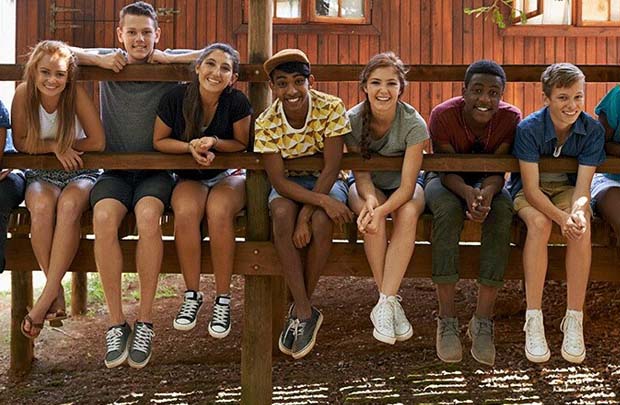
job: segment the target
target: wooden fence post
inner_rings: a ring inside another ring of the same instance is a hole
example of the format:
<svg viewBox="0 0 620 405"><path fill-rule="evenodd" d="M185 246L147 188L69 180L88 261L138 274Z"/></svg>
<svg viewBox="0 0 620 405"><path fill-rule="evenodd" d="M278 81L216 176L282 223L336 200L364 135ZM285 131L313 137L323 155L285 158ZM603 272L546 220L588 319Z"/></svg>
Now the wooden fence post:
<svg viewBox="0 0 620 405"><path fill-rule="evenodd" d="M33 346L33 341L27 338L22 334L20 329L22 320L27 313L26 307L31 306L33 301L32 271L23 271L11 271L11 330L10 353L10 373L14 375L21 376L28 373L31 368L34 353Z"/></svg>
<svg viewBox="0 0 620 405"><path fill-rule="evenodd" d="M242 389L241 402L245 404L270 404L272 396L272 281L273 277L263 276L245 276L244 325L242 341L241 380ZM264 171L248 171L246 187L247 193L247 215L246 240L260 241L269 240L270 229L267 202L268 183ZM249 3L248 51L250 63L261 63L272 55L272 26L273 0L254 0ZM270 103L270 91L267 83L249 83L249 99L256 113L262 112Z"/></svg>
<svg viewBox="0 0 620 405"><path fill-rule="evenodd" d="M85 315L87 308L87 272L72 272L71 289L71 315Z"/></svg>

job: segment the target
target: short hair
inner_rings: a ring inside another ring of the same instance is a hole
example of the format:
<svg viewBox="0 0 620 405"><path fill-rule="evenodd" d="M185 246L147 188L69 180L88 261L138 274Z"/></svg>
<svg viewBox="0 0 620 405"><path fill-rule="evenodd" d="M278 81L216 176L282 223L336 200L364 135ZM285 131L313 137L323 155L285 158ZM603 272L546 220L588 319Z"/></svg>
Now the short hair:
<svg viewBox="0 0 620 405"><path fill-rule="evenodd" d="M295 62L288 62L278 65L271 71L270 75L270 79L273 83L274 77L274 71L279 70L289 74L295 74L295 73L303 75L306 79L311 75L310 67L308 64L301 62L293 61Z"/></svg>
<svg viewBox="0 0 620 405"><path fill-rule="evenodd" d="M585 75L578 67L570 63L556 63L547 67L541 76L541 81L544 94L548 97L550 97L553 88L557 87L560 88L570 87L576 82L585 80Z"/></svg>
<svg viewBox="0 0 620 405"><path fill-rule="evenodd" d="M150 18L154 23L156 29L158 26L158 19L156 11L152 5L143 1L138 1L127 5L122 8L119 13L119 26L123 26L123 20L126 15L145 16Z"/></svg>
<svg viewBox="0 0 620 405"><path fill-rule="evenodd" d="M504 89L506 81L506 77L505 73L503 69L499 64L494 61L490 60L479 60L469 65L467 69L465 74L464 81L465 87L468 87L470 81L474 74L487 74L496 76L500 78L502 85Z"/></svg>

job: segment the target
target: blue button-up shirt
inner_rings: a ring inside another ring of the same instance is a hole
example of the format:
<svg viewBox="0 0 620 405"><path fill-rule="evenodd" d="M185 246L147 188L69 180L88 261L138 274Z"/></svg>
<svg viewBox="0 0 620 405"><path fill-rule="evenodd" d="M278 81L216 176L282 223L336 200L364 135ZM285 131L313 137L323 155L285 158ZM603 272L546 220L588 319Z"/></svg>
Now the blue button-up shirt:
<svg viewBox="0 0 620 405"><path fill-rule="evenodd" d="M544 108L531 114L518 124L513 149L513 155L522 161L538 163L541 156L553 156L558 141L548 107ZM602 164L605 160L604 146L605 142L605 134L604 129L600 123L585 112L581 112L571 129L570 133L561 150L560 156L575 157L580 165L595 166ZM513 173L510 186L513 197L523 187L519 174ZM570 173L567 177L573 186L576 182L576 174Z"/></svg>

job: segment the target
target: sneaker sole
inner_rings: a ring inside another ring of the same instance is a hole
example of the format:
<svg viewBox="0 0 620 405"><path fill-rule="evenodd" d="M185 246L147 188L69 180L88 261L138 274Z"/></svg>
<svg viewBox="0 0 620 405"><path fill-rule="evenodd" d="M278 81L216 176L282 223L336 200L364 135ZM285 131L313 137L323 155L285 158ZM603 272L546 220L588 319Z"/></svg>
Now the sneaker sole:
<svg viewBox="0 0 620 405"><path fill-rule="evenodd" d="M375 327L373 330L373 337L377 340L381 342L393 345L396 341L396 338L394 337L389 336L381 334Z"/></svg>
<svg viewBox="0 0 620 405"><path fill-rule="evenodd" d="M565 351L563 347L562 346L561 353L562 356L566 361L577 364L581 364L584 360L586 356L585 350L582 354L576 356L572 355Z"/></svg>
<svg viewBox="0 0 620 405"><path fill-rule="evenodd" d="M226 331L222 332L217 332L212 329L211 324L212 323L209 323L208 328L208 332L210 336L217 339L221 339L224 338L228 336L231 330L231 329L230 325L229 327Z"/></svg>
<svg viewBox="0 0 620 405"><path fill-rule="evenodd" d="M125 363L125 362L128 358L128 348L126 347L124 352L121 355L121 356L114 360L109 362L105 359L104 362L105 366L109 369L117 367Z"/></svg>
<svg viewBox="0 0 620 405"><path fill-rule="evenodd" d="M278 344L279 350L284 354L288 356L292 356L292 352L293 353L291 349L289 349L283 345L280 339L279 338Z"/></svg>
<svg viewBox="0 0 620 405"><path fill-rule="evenodd" d="M541 355L536 355L529 353L526 348L525 350L525 354L527 359L532 362L536 363L540 363L547 362L550 358L550 353L549 349L545 354Z"/></svg>
<svg viewBox="0 0 620 405"><path fill-rule="evenodd" d="M409 331L404 334L400 335L395 335L395 337L396 341L400 342L405 341L409 339L413 336L413 330L410 326Z"/></svg>
<svg viewBox="0 0 620 405"><path fill-rule="evenodd" d="M312 350L316 343L316 337L317 335L323 320L323 316L324 315L320 314L316 324L312 338L308 345L302 350L296 353L294 352L292 353L292 357L297 360L302 358L308 354Z"/></svg>
<svg viewBox="0 0 620 405"><path fill-rule="evenodd" d="M149 354L149 355L144 361L139 363L132 360L131 357L128 357L128 362L129 366L135 369L141 369L146 366L149 362L151 357L151 354Z"/></svg>
<svg viewBox="0 0 620 405"><path fill-rule="evenodd" d="M173 325L174 329L182 331L187 331L191 330L196 326L197 322L196 319L194 322L187 324L178 324L175 319L175 321L173 321Z"/></svg>

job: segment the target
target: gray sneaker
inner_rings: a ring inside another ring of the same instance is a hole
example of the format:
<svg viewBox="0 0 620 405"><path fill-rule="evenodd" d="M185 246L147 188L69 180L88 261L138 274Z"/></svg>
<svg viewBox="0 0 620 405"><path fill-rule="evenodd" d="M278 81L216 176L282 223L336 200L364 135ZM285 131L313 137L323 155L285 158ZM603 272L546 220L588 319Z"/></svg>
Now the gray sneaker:
<svg viewBox="0 0 620 405"><path fill-rule="evenodd" d="M438 357L443 361L449 363L454 363L462 361L462 347L459 337L458 318L437 318L436 349Z"/></svg>
<svg viewBox="0 0 620 405"><path fill-rule="evenodd" d="M124 324L110 327L106 334L106 342L107 350L104 361L107 368L113 368L121 365L127 360L128 354L128 341L132 331L126 321Z"/></svg>
<svg viewBox="0 0 620 405"><path fill-rule="evenodd" d="M296 319L293 322L292 328L294 335L294 341L292 347L292 355L294 359L299 359L307 355L313 348L316 342L316 336L322 323L323 317L320 311L314 307L312 307L312 313L310 319L303 321Z"/></svg>
<svg viewBox="0 0 620 405"><path fill-rule="evenodd" d="M494 325L493 320L484 318L478 318L474 315L468 324L467 335L472 341L471 353L473 358L480 363L491 366L495 365L494 364L496 352L494 344Z"/></svg>
<svg viewBox="0 0 620 405"><path fill-rule="evenodd" d="M134 368L140 369L147 365L151 357L152 351L151 353L152 340L154 336L153 327L152 323L140 322L136 322L134 326L134 332L131 341L128 358L128 362L131 367Z"/></svg>
<svg viewBox="0 0 620 405"><path fill-rule="evenodd" d="M291 304L288 313L284 327L280 335L279 339L278 344L280 351L286 355L292 355L293 343L295 339L293 328L293 324L296 318L293 315L294 304Z"/></svg>

